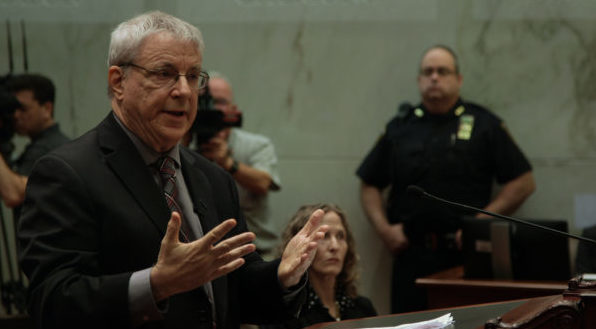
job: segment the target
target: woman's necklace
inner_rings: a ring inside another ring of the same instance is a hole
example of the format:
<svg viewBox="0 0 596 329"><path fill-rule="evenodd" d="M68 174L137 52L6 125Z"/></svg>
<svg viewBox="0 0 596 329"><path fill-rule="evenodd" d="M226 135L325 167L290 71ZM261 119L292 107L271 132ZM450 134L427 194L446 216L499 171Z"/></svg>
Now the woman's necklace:
<svg viewBox="0 0 596 329"><path fill-rule="evenodd" d="M335 317L335 321L341 321L341 318L340 307L339 303L336 299L335 303L335 307L337 316Z"/></svg>

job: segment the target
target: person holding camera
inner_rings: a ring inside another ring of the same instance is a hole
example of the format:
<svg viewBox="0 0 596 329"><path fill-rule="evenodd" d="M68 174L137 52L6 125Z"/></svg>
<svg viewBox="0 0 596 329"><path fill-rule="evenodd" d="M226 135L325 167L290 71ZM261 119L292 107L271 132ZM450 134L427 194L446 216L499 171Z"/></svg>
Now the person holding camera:
<svg viewBox="0 0 596 329"><path fill-rule="evenodd" d="M38 74L21 74L10 78L6 85L6 90L14 95L20 104L14 112L14 130L18 135L27 136L31 140L21 155L12 164L5 154L0 155L0 195L7 206L15 209L15 220L19 213L18 208L24 200L26 183L36 161L43 155L55 148L67 142L69 138L65 136L54 119L55 86L49 78Z"/></svg>
<svg viewBox="0 0 596 329"><path fill-rule="evenodd" d="M276 191L282 188L277 170L277 158L273 144L269 138L234 127L226 127L220 131L206 142L199 145L199 152L204 156L213 161L230 173L236 182L239 191L240 205L245 216L249 230L256 234L255 244L259 253L266 259L271 259L277 243L277 235L270 219L268 203L268 191ZM209 72L210 78L208 84L208 89L211 96L214 108L223 112L225 116L233 116L238 113L238 107L234 101L232 87L228 80L218 72Z"/></svg>

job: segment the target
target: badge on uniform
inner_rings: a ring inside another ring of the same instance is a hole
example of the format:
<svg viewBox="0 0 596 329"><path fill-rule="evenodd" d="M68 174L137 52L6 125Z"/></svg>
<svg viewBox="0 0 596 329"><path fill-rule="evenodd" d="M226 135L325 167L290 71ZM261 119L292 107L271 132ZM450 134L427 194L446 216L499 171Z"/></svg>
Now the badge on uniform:
<svg viewBox="0 0 596 329"><path fill-rule="evenodd" d="M465 111L465 107L462 105L460 105L454 112L457 117L458 115L458 117L462 115Z"/></svg>
<svg viewBox="0 0 596 329"><path fill-rule="evenodd" d="M460 121L458 130L457 134L457 138L461 140L469 140L471 137L472 132L474 124L474 117L473 115L465 114L467 115L462 115L461 114L459 122Z"/></svg>

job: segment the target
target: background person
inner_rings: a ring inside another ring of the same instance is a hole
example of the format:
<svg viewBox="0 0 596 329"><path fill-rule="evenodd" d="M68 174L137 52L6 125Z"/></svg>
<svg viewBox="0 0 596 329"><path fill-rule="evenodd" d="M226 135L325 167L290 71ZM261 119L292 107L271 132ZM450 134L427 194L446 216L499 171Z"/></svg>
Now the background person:
<svg viewBox="0 0 596 329"><path fill-rule="evenodd" d="M282 235L281 250L285 249L290 241L304 226L313 212L319 208L326 212L321 223L328 225L328 230L323 239L319 242L316 255L308 271L309 280L308 295L307 301L303 304L298 318L289 320L283 324L272 326L264 326L264 329L299 329L318 323L376 316L377 312L368 298L358 295L356 285L358 277L357 269L358 261L354 238L347 221L345 213L337 205L324 203L309 205L303 205L292 217Z"/></svg>
<svg viewBox="0 0 596 329"><path fill-rule="evenodd" d="M437 45L425 51L420 63L418 83L422 101L417 107L401 106L398 115L387 124L385 132L358 168L357 173L361 180L361 203L368 218L390 252L395 255L392 279L392 313L426 309L426 299L424 291L415 287L415 279L461 263L461 252L458 247L461 215L485 216L443 206L430 201L408 196L406 190L408 185L417 185L432 194L489 211L507 215L513 213L536 188L529 162L515 143L500 119L484 108L460 99L460 89L463 81L455 53L447 46ZM491 200L494 179L503 186ZM385 209L382 190L391 187Z"/></svg>
<svg viewBox="0 0 596 329"><path fill-rule="evenodd" d="M18 218L18 208L24 200L26 183L34 164L39 158L53 149L65 143L69 140L62 132L54 119L55 89L54 85L50 79L38 74L22 74L11 77L7 82L6 89L15 96L20 104L14 114L14 129L17 134L28 137L31 141L26 146L22 154L12 163L0 155L0 195L7 206L13 208L17 207L14 219Z"/></svg>
<svg viewBox="0 0 596 329"><path fill-rule="evenodd" d="M240 205L245 217L249 230L256 234L255 244L259 253L266 259L273 259L273 250L278 242L278 236L275 230L275 226L270 216L270 208L268 202L268 195L270 191L277 191L282 187L277 168L277 158L273 144L270 139L264 136L241 129L228 127L222 130L206 143L200 145L199 150L202 155L213 161L232 175L238 187ZM216 72L210 72L208 88L213 100L213 106L227 115L233 115L238 112L238 107L234 100L232 87L227 78Z"/></svg>

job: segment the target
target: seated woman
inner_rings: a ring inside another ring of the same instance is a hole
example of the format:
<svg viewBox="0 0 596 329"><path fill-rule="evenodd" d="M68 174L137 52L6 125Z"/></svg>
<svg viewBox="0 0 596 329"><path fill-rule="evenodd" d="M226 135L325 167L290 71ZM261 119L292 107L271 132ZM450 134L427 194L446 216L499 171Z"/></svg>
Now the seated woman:
<svg viewBox="0 0 596 329"><path fill-rule="evenodd" d="M377 315L376 311L368 298L357 295L356 283L357 275L357 261L358 257L355 250L355 242L347 222L345 213L337 206L332 204L315 204L302 206L291 219L282 236L282 243L280 250L282 250L291 238L304 226L312 212L319 208L326 212L321 223L328 225L329 229L324 238L319 242L316 255L308 271L309 286L307 299L301 310L299 317L280 325L266 326L272 328L298 329L318 323L373 316Z"/></svg>

